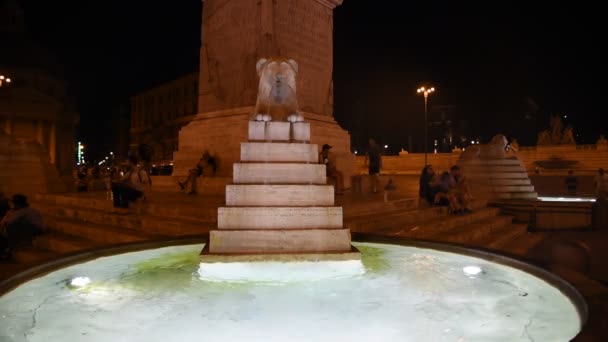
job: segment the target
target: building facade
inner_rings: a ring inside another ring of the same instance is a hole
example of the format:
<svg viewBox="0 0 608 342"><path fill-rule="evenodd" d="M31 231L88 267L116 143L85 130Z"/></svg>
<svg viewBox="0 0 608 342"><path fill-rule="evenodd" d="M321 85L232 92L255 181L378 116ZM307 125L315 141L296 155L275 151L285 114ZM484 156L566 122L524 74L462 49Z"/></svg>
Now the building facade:
<svg viewBox="0 0 608 342"><path fill-rule="evenodd" d="M134 95L130 100L131 123L130 136L130 147L132 151L141 144L146 144L152 147L154 151L154 163L172 163L173 152L178 149L178 133L181 127L190 122L198 112L198 72L194 72Z"/></svg>
<svg viewBox="0 0 608 342"><path fill-rule="evenodd" d="M0 40L2 46L0 54L0 74L11 79L10 83L0 87L0 129L14 139L28 143L33 142L40 144L44 153L48 154L48 159L62 175L70 175L75 165L75 131L80 117L74 108L74 102L68 95L61 65L53 54L36 42L28 38L25 28L23 11L18 1L5 0L0 2Z"/></svg>

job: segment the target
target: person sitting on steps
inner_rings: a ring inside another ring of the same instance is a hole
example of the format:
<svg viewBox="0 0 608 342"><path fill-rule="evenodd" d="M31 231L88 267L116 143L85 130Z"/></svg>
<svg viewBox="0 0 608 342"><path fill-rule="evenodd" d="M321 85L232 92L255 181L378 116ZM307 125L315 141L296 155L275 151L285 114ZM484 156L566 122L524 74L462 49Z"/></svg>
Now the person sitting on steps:
<svg viewBox="0 0 608 342"><path fill-rule="evenodd" d="M47 227L44 223L40 212L30 206L25 195L19 194L15 194L12 198L13 209L4 217L0 223L0 257L9 259L14 248L22 244L27 245L31 244L33 238L47 231Z"/></svg>
<svg viewBox="0 0 608 342"><path fill-rule="evenodd" d="M199 161L194 168L189 170L189 174L187 178L184 182L179 181L178 183L181 189L181 190L185 190L190 184L190 191L186 193L192 195L197 193L197 177L203 176L204 172L208 172L207 174L214 177L217 167L217 165L214 157L212 157L208 151L205 151Z"/></svg>
<svg viewBox="0 0 608 342"><path fill-rule="evenodd" d="M454 181L455 185L451 190L456 198L458 205L460 209L457 213L466 213L470 212L470 203L473 198L471 194L470 189L466 177L462 175L460 167L455 165L450 168L450 175Z"/></svg>
<svg viewBox="0 0 608 342"><path fill-rule="evenodd" d="M432 204L439 206L448 206L448 213L453 214L459 214L463 212L463 208L461 207L456 194L454 190L456 186L455 181L448 171L444 171L441 175L435 182L432 186L435 192L434 203Z"/></svg>
<svg viewBox="0 0 608 342"><path fill-rule="evenodd" d="M326 177L333 179L334 183L335 195L342 195L344 189L343 176L342 172L338 171L335 166L330 160L329 155L329 150L333 147L328 144L324 144L322 147L322 151L319 154L319 164L324 164L326 167Z"/></svg>
<svg viewBox="0 0 608 342"><path fill-rule="evenodd" d="M120 180L112 183L112 195L114 208L113 213L125 214L128 213L129 203L135 202L136 200L145 198L145 193L149 191L151 183L148 173L142 167L137 165L137 158L134 156L129 156L127 160L127 171Z"/></svg>

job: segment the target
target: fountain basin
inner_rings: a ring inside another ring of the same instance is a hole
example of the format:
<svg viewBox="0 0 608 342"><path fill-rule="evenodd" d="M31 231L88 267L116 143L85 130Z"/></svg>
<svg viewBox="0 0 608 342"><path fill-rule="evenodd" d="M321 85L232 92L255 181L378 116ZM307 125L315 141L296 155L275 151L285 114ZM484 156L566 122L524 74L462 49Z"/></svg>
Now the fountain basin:
<svg viewBox="0 0 608 342"><path fill-rule="evenodd" d="M585 230L594 228L593 213L593 207L595 203L595 198L585 197L578 197L540 196L534 200L522 200L496 201L492 204L501 207L503 213L513 216L515 221L529 224L530 229L535 230Z"/></svg>
<svg viewBox="0 0 608 342"><path fill-rule="evenodd" d="M363 274L317 276L312 279L290 278L268 281L229 281L221 282L202 280L199 273L201 243L164 247L100 257L94 254L85 255L91 260L70 259L72 264L22 283L0 297L0 341L45 341L66 340L89 341L242 341L312 341L349 341L355 338L378 341L463 340L471 341L516 340L568 341L578 333L586 318L586 306L576 291L553 275L529 265L491 254L435 244L398 245L373 243L355 243L362 256ZM49 271L43 267L38 272Z"/></svg>

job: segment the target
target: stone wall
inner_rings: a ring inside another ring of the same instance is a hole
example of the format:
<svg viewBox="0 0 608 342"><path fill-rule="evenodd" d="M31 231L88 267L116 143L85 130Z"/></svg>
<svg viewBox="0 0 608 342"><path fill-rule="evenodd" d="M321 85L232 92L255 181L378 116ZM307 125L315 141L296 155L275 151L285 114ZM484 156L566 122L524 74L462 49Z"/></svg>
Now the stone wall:
<svg viewBox="0 0 608 342"><path fill-rule="evenodd" d="M517 154L522 161L528 173L533 173L537 165L536 162L541 161L549 161L552 157L556 157L566 161L576 161L569 167L565 167L552 169L546 168L541 168L541 174L550 175L565 175L569 169L573 169L576 175L590 175L595 173L601 167L608 171L608 149L602 146L590 145L579 146L571 145L569 146L540 146L532 148L523 148ZM424 165L424 154L418 153L412 153L402 156L384 156L382 173L390 174L419 174ZM428 163L434 166L436 170L447 170L451 165L455 165L459 157L457 153L428 154ZM367 168L364 163L365 156L357 156L356 161L356 173L367 173ZM556 166L568 166L569 162L562 165L556 164Z"/></svg>
<svg viewBox="0 0 608 342"><path fill-rule="evenodd" d="M67 187L60 178L57 169L50 162L48 154L40 144L36 142L17 139L0 131L0 167L0 190L9 196L15 193L20 193L31 196L37 193L63 192L67 190Z"/></svg>

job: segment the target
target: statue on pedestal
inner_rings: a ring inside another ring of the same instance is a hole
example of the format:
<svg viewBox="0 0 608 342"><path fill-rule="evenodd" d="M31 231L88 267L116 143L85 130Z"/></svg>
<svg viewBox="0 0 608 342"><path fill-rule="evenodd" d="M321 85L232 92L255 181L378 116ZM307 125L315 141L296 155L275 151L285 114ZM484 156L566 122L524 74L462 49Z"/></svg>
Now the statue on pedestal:
<svg viewBox="0 0 608 342"><path fill-rule="evenodd" d="M551 133L550 139L551 137L551 143L554 144L559 144L562 140L562 131L563 125L561 117L558 115L553 115L550 121Z"/></svg>
<svg viewBox="0 0 608 342"><path fill-rule="evenodd" d="M270 59L262 58L256 63L256 69L260 79L257 99L253 114L251 119L257 121L279 121L300 122L304 120L302 116L298 111L298 104L296 94L296 75L298 71L298 64L295 60L279 57L275 57Z"/></svg>
<svg viewBox="0 0 608 342"><path fill-rule="evenodd" d="M561 142L561 144L568 145L572 145L576 144L573 133L573 129L570 125L564 130Z"/></svg>
<svg viewBox="0 0 608 342"><path fill-rule="evenodd" d="M551 143L551 138L550 134L548 130L544 130L540 132L539 131L537 138L537 145L550 145Z"/></svg>
<svg viewBox="0 0 608 342"><path fill-rule="evenodd" d="M596 143L596 148L599 150L608 150L608 141L605 137L604 135L600 135L600 136Z"/></svg>

